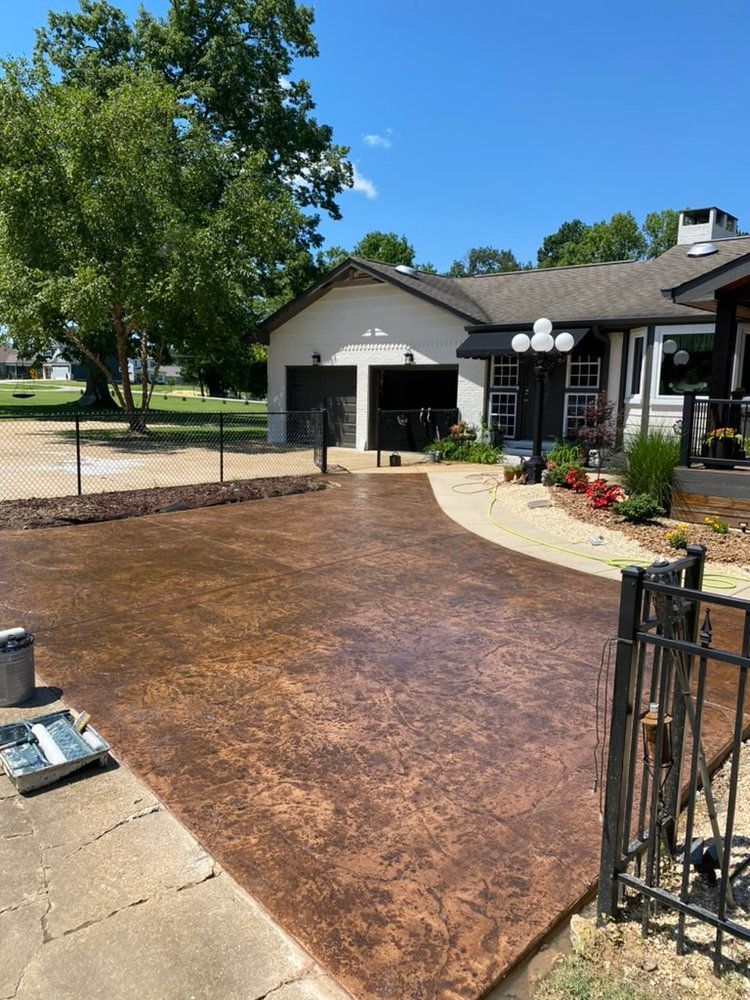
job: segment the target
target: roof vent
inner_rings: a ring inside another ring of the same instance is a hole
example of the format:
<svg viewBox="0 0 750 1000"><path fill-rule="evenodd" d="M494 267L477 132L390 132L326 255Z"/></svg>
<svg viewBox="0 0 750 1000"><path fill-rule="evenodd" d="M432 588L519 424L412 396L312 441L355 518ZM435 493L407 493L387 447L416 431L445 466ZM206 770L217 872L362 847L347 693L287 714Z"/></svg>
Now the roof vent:
<svg viewBox="0 0 750 1000"><path fill-rule="evenodd" d="M410 266L404 264L396 265L395 270L403 274L407 275L411 277L417 277L417 270Z"/></svg>
<svg viewBox="0 0 750 1000"><path fill-rule="evenodd" d="M709 242L710 243L697 243L692 245L687 252L687 256L692 257L702 257L711 255L717 252L717 248L714 244Z"/></svg>

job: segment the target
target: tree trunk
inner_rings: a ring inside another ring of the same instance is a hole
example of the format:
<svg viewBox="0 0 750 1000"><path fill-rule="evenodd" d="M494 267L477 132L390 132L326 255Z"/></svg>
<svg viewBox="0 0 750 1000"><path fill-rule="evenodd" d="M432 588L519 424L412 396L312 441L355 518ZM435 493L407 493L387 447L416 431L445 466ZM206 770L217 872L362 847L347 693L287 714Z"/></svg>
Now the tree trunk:
<svg viewBox="0 0 750 1000"><path fill-rule="evenodd" d="M128 367L127 340L131 330L123 321L120 305L114 307L113 320L115 331L117 356L122 384L122 391L130 432L141 434L146 433L146 412L142 410L137 410L134 401L130 376Z"/></svg>
<svg viewBox="0 0 750 1000"><path fill-rule="evenodd" d="M109 382L101 369L90 364L87 367L87 378L84 396L87 405L96 410L111 409L119 409L109 390Z"/></svg>
<svg viewBox="0 0 750 1000"><path fill-rule="evenodd" d="M224 394L224 388L223 381L217 373L206 373L205 381L209 396L216 397L222 397Z"/></svg>

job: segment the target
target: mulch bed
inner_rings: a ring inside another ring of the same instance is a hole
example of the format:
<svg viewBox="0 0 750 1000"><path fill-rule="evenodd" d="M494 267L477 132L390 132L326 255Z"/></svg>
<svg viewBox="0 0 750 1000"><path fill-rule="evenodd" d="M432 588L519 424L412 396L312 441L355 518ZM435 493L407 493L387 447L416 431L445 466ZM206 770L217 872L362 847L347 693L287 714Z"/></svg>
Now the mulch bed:
<svg viewBox="0 0 750 1000"><path fill-rule="evenodd" d="M122 519L172 511L193 509L321 490L328 484L320 477L284 477L234 481L221 483L108 492L90 495L12 500L0 502L0 530L30 529Z"/></svg>
<svg viewBox="0 0 750 1000"><path fill-rule="evenodd" d="M554 502L567 511L570 515L593 525L597 525L618 531L641 544L644 548L677 556L678 552L670 551L665 539L665 533L680 522L666 518L656 518L651 522L643 524L632 523L611 511L591 509L585 496L564 488L551 487ZM687 532L690 542L705 545L708 559L715 562L732 563L746 567L750 566L750 534L745 535L731 528L727 535L719 535L706 525L690 523Z"/></svg>

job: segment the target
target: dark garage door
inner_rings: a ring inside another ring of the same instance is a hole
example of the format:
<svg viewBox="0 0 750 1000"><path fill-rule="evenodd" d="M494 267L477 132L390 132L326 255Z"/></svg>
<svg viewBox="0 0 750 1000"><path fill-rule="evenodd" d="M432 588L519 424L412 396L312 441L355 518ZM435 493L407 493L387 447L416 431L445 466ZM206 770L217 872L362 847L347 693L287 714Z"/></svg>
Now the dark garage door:
<svg viewBox="0 0 750 1000"><path fill-rule="evenodd" d="M350 447L356 447L356 367L308 366L308 367L287 367L287 387L288 409L299 411L308 411L319 408L326 402L329 415L329 444Z"/></svg>

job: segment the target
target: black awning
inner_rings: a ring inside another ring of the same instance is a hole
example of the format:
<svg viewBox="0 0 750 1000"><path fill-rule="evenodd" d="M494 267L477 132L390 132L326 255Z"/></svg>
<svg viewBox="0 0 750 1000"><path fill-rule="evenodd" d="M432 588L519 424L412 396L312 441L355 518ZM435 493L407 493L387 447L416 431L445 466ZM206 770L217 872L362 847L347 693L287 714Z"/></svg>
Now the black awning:
<svg viewBox="0 0 750 1000"><path fill-rule="evenodd" d="M512 340L518 333L524 333L529 337L533 332L529 329L523 330L518 329L509 331L472 332L467 338L457 349L457 358L486 359L494 355L515 354L511 345ZM574 347L578 345L588 332L590 328L566 328L553 330L553 336L563 332L568 332L574 337Z"/></svg>

